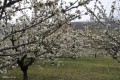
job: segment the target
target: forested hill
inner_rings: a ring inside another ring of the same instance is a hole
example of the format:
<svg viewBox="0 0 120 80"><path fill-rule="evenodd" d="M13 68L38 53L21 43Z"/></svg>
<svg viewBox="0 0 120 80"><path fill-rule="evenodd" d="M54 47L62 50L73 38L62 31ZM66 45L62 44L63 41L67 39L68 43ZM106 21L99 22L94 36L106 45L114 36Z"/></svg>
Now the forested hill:
<svg viewBox="0 0 120 80"><path fill-rule="evenodd" d="M104 26L100 23L94 22L71 22L72 25L78 28L82 29L86 28L84 27L86 26L90 27L90 25L94 25L99 26L99 28L107 28L107 26ZM112 26L108 26L110 28L120 28L120 25L117 24L113 22L110 22L112 23L108 23ZM105 22L104 21L104 23L105 23ZM91 27L92 27L93 26L91 26Z"/></svg>

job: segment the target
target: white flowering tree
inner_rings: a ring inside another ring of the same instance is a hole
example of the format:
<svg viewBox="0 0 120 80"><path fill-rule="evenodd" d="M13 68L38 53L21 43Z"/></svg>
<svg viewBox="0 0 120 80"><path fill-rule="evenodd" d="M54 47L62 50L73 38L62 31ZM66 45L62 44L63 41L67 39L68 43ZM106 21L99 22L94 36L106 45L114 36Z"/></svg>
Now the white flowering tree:
<svg viewBox="0 0 120 80"><path fill-rule="evenodd" d="M0 73L7 72L7 69L12 68L19 66L23 72L23 80L28 80L27 73L27 71L30 65L38 58L43 55L47 53L51 53L56 50L53 49L51 52L51 44L47 43L45 40L45 38L49 36L55 32L59 29L65 24L68 24L70 21L81 17L81 13L79 11L73 12L75 13L70 13L73 9L77 9L77 8L87 4L91 1L89 0L83 1L77 0L73 2L66 4L66 2L61 0L42 0L44 1L38 0L3 0L5 1L0 1L0 25Z"/></svg>
<svg viewBox="0 0 120 80"><path fill-rule="evenodd" d="M119 0L116 0L111 3L112 4L110 8L110 11L109 12L105 10L107 9L104 8L104 6L100 0L96 0L94 6L94 7L95 8L91 9L87 6L85 6L88 12L89 15L90 13L92 21L96 22L95 25L93 25L91 24L93 28L94 29L89 30L92 32L88 32L89 36L88 34L87 36L89 40L90 41L86 41L86 43L89 43L90 47L95 49L102 50L103 50L110 54L113 58L114 59L115 59L119 62L120 62L119 60L120 44L119 37L120 39L119 33L120 35L120 21L119 17L120 17L119 13L120 11ZM98 13L95 13L96 12Z"/></svg>
<svg viewBox="0 0 120 80"><path fill-rule="evenodd" d="M85 37L81 35L81 30L68 24L64 25L61 29L57 30L58 31L53 34L45 38L44 44L45 42L47 47L48 43L48 42L54 46L51 46L51 49L53 49L52 52L53 50L52 54L56 56L52 56L55 58L55 57L60 58L71 58L75 59L76 57L80 57L82 54L84 50L83 45L84 44L82 44L85 38L83 38Z"/></svg>

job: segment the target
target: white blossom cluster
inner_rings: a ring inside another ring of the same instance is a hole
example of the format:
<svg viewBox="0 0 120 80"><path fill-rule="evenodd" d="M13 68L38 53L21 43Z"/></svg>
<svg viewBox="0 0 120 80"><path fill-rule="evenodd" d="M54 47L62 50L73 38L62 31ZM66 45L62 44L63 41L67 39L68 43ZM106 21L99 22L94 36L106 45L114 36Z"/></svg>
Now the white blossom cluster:
<svg viewBox="0 0 120 80"><path fill-rule="evenodd" d="M80 14L79 10L78 10L72 14L70 13L72 10L82 6L83 5L87 3L87 2L74 5L77 3L79 3L79 1L71 3L68 3L71 5L67 5L65 1L59 0L12 0L12 2L8 2L4 4L0 4L0 12L1 10L0 19L0 63L1 73L6 72L7 69L12 67L13 68L14 68L19 65L19 67L21 66L17 63L23 62L23 64L27 65L29 64L30 59L37 59L40 57L45 57L43 58L50 57L51 57L51 60L56 54L57 56L62 55L58 52L64 53L64 51L66 51L70 53L70 51L69 50L73 47L71 46L78 43L72 43L74 42L70 40L74 40L72 36L69 36L74 33L73 31L71 34L67 33L60 35L61 36L59 41L54 43L54 41L52 43L52 39L54 40L56 36L57 36L58 35L54 34L55 36L51 36L51 38L49 40L48 37L54 33L64 25L70 23L70 21L71 21L79 17L80 17L81 12ZM65 50L64 50L64 46L67 49Z"/></svg>

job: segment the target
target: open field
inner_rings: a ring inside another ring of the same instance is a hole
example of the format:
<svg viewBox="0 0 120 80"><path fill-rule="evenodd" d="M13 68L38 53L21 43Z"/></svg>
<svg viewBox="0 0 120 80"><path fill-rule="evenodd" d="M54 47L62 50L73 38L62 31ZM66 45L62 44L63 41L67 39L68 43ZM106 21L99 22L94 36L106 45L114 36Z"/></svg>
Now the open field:
<svg viewBox="0 0 120 80"><path fill-rule="evenodd" d="M120 80L120 64L116 61L111 58L87 58L83 57L85 58L79 58L74 60L72 59L62 59L61 62L61 66L58 67L50 65L43 66L41 67L37 65L41 63L42 62L38 63L38 62L34 64L34 65L30 67L28 72L29 80ZM6 75L9 76L14 76L18 78L12 79L4 79L1 77L5 75L0 75L0 80L22 80L22 73L19 68L18 69L12 70L11 70L9 74Z"/></svg>

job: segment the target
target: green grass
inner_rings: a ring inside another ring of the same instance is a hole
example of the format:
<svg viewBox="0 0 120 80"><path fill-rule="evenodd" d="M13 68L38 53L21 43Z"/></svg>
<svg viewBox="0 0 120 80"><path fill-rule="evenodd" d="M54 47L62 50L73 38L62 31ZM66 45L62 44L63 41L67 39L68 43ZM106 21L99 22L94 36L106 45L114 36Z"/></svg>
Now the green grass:
<svg viewBox="0 0 120 80"><path fill-rule="evenodd" d="M42 66L42 68L37 65L37 64L41 64L41 62L38 62L33 65L30 67L28 72L29 80L120 80L120 64L116 61L115 61L110 58L89 58L83 57L85 58L79 58L74 60L72 59L62 59L60 60L62 65L62 66L57 67L55 66L48 65L44 66ZM5 75L11 76L15 76L18 78L14 79L10 79L13 80L22 80L22 73L19 68L18 69L12 70L11 70L9 74L7 74ZM8 80L6 79L2 79L3 74L2 76L1 74L0 80Z"/></svg>

